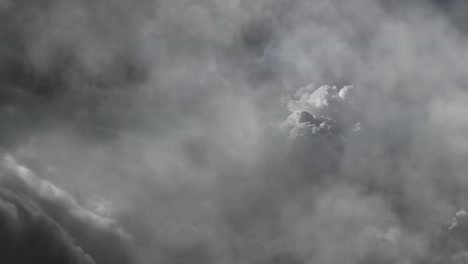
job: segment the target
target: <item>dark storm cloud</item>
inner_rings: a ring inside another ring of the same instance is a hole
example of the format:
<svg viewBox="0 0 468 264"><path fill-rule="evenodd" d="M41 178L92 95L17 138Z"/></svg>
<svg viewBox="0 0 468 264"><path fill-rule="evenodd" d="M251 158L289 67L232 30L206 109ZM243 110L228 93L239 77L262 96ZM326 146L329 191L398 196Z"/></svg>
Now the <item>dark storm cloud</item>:
<svg viewBox="0 0 468 264"><path fill-rule="evenodd" d="M101 216L80 206L70 195L52 184L39 178L27 168L19 164L11 157L2 157L1 173L2 205L2 244L5 248L1 257L1 261L16 263L96 263L129 263L129 256L125 244L128 237L116 224L113 220Z"/></svg>
<svg viewBox="0 0 468 264"><path fill-rule="evenodd" d="M129 255L135 255L135 263L342 263L456 263L466 257L464 244L449 231L439 232L440 226L466 203L466 121L467 45L459 26L454 27L458 1L443 4L427 1L382 1L360 0L280 1L270 0L248 1L135 1L117 0L111 4L89 1L2 1L0 7L1 146L39 174L15 163L6 164L2 192L5 202L5 233L17 223L14 210L40 214L41 224L28 219L26 226L38 227L52 246L64 247L64 258L101 263L127 263ZM113 207L99 199L89 200L97 195L111 199ZM455 246L448 249L441 246L446 236ZM21 253L32 249L20 239ZM132 239L121 238L124 229ZM74 193L75 198L55 185ZM6 242L17 238L8 234Z"/></svg>
<svg viewBox="0 0 468 264"><path fill-rule="evenodd" d="M45 214L35 205L33 201L26 198L21 198L10 192L2 190L0 195L1 197L1 211L0 216L2 237L0 242L2 246L1 260L6 263L78 263L95 264L94 260L88 255L84 253L82 249L76 246L66 232L53 220Z"/></svg>

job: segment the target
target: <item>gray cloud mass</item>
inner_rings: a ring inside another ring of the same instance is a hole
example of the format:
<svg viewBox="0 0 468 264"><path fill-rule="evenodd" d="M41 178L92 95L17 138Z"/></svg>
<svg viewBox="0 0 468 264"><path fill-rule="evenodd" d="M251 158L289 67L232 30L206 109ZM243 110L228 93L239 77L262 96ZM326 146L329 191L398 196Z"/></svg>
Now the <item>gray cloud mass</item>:
<svg viewBox="0 0 468 264"><path fill-rule="evenodd" d="M468 166L467 109L468 97L468 44L464 1L402 0L252 0L116 0L109 2L85 0L0 0L0 231L0 263L173 264L195 263L310 264L456 264L468 262Z"/></svg>

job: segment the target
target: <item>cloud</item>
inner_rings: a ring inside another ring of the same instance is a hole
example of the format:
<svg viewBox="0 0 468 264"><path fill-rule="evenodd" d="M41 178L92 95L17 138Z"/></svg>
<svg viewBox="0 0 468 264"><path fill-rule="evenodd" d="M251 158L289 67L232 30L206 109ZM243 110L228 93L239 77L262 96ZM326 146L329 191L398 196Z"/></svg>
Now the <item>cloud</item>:
<svg viewBox="0 0 468 264"><path fill-rule="evenodd" d="M42 261L49 263L73 263L94 264L95 262L92 257L83 252L83 250L73 242L73 240L55 221L50 218L29 199L21 198L10 192L3 190L1 192L1 211L0 215L1 221L1 231L2 235L1 242L2 248L4 249L0 255L1 260L8 263L35 263Z"/></svg>
<svg viewBox="0 0 468 264"><path fill-rule="evenodd" d="M290 112L301 111L306 111L311 112L318 115L320 111L324 111L329 110L326 112L320 115L326 116L330 116L336 115L336 112L338 112L345 106L341 106L350 96L354 89L354 86L345 86L339 89L335 86L329 86L327 85L316 88L311 84L301 88L293 95L294 99L288 102L287 108Z"/></svg>
<svg viewBox="0 0 468 264"><path fill-rule="evenodd" d="M5 219L12 219L4 228L19 222L13 213L21 207L58 227L55 238L73 258L100 263L129 263L134 254L137 263L271 263L303 263L308 261L364 263L430 262L435 259L463 261L465 248L453 232L438 233L439 227L466 203L466 121L463 115L466 103L466 37L457 22L454 4L445 4L442 11L431 1L316 0L194 1L190 4L177 0L114 1L111 5L83 0L45 1L0 1L0 79L0 147L16 158L3 158L2 179ZM442 244L445 235L456 245L446 253ZM29 221L27 225L41 226L49 236L49 225Z"/></svg>
<svg viewBox="0 0 468 264"><path fill-rule="evenodd" d="M1 172L2 209L4 221L2 227L8 236L4 238L4 243L13 249L7 250L2 261L7 261L11 259L19 261L27 255L33 261L42 256L52 263L95 263L129 263L129 257L126 244L130 238L112 219L102 217L93 212L86 209L79 205L72 196L49 182L39 178L27 168L21 165L11 156L2 157ZM14 247L19 247L17 251Z"/></svg>

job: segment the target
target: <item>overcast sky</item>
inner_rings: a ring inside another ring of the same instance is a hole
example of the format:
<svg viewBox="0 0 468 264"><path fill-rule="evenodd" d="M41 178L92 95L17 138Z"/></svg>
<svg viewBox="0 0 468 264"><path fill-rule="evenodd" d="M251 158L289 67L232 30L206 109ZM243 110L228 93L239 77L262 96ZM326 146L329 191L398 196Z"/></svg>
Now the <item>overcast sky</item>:
<svg viewBox="0 0 468 264"><path fill-rule="evenodd" d="M339 0L115 0L110 3L87 0L0 0L0 245L7 249L0 253L1 263L177 263L375 263L464 263L468 261L467 241L468 169L467 105L468 70L467 1Z"/></svg>

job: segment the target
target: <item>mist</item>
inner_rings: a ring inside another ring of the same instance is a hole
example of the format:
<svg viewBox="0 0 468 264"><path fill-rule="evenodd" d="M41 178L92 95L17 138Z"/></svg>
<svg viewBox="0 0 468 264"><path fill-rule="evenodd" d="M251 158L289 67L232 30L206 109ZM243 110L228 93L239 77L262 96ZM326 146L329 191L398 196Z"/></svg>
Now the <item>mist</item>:
<svg viewBox="0 0 468 264"><path fill-rule="evenodd" d="M468 167L465 160L468 156L467 119L464 114L468 100L468 44L464 1L294 0L193 0L114 0L111 4L85 0L0 0L0 243L5 249L0 255L1 263L120 263L124 264L171 263L308 263L312 264L365 263L381 264L464 263L468 262Z"/></svg>

